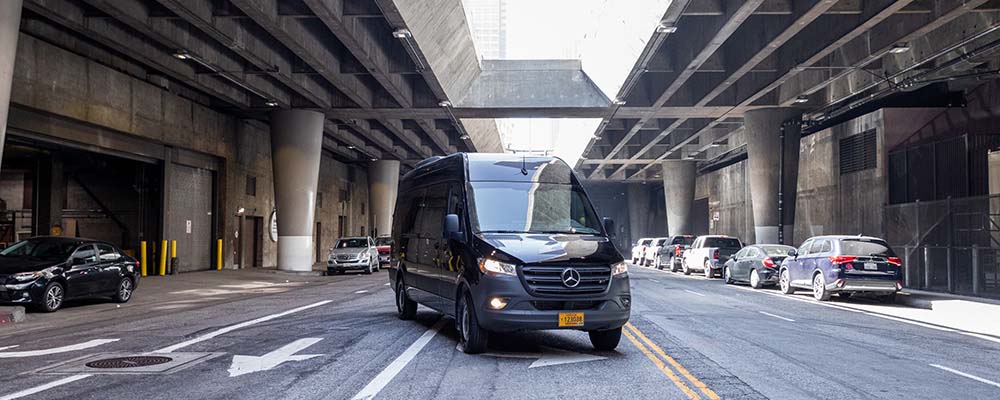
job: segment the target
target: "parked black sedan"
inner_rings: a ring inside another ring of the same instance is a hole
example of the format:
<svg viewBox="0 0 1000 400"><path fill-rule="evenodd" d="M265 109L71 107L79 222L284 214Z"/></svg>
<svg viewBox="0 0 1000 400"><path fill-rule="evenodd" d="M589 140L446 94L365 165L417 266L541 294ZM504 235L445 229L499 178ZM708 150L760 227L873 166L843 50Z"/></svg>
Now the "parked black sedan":
<svg viewBox="0 0 1000 400"><path fill-rule="evenodd" d="M139 263L111 244L87 239L59 237L35 237L17 243L0 252L0 303L28 305L45 312L53 312L60 308L66 300L90 297L111 297L115 302L124 303L130 300L139 281Z"/></svg>
<svg viewBox="0 0 1000 400"><path fill-rule="evenodd" d="M758 289L766 285L771 286L778 284L778 270L782 262L788 255L790 251L795 251L794 247L782 245L766 245L754 245L746 246L727 261L724 267L723 276L726 283L730 284L738 282L749 283L754 289Z"/></svg>

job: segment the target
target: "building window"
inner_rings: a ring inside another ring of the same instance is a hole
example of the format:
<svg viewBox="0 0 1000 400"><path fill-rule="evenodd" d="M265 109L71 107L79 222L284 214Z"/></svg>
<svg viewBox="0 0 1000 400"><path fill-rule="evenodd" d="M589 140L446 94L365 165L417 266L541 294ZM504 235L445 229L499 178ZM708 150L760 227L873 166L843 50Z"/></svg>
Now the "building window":
<svg viewBox="0 0 1000 400"><path fill-rule="evenodd" d="M246 195L251 196L256 196L257 190L257 180L255 176L248 175L246 181Z"/></svg>
<svg viewBox="0 0 1000 400"><path fill-rule="evenodd" d="M877 141L876 132L874 129L862 133L846 137L840 140L839 144L840 148L840 175L877 168Z"/></svg>
<svg viewBox="0 0 1000 400"><path fill-rule="evenodd" d="M346 228L346 217L344 216L338 216L338 233L340 237L344 237L347 233Z"/></svg>

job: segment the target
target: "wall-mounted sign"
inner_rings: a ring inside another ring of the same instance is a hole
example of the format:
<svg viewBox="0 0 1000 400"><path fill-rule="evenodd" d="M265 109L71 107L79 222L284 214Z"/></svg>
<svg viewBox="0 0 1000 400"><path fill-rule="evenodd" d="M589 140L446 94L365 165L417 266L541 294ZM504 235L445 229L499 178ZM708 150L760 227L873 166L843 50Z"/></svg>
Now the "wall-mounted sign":
<svg viewBox="0 0 1000 400"><path fill-rule="evenodd" d="M186 232L187 234L191 234L192 232L192 221L190 220L186 220Z"/></svg>
<svg viewBox="0 0 1000 400"><path fill-rule="evenodd" d="M276 213L276 209L272 211L270 218L270 238L272 242L277 242L278 238L277 220Z"/></svg>
<svg viewBox="0 0 1000 400"><path fill-rule="evenodd" d="M715 211L712 217L713 221L719 221L720 219L720 213L717 211Z"/></svg>

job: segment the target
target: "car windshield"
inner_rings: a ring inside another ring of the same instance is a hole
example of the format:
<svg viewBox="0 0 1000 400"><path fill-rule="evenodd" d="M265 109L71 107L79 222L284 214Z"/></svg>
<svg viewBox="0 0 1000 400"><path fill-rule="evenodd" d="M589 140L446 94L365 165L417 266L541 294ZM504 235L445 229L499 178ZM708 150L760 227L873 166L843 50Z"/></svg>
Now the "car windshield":
<svg viewBox="0 0 1000 400"><path fill-rule="evenodd" d="M788 246L759 246L765 252L767 256L787 256L789 251L796 250L792 247Z"/></svg>
<svg viewBox="0 0 1000 400"><path fill-rule="evenodd" d="M672 240L671 244L680 245L690 245L694 242L695 238L693 237L676 237Z"/></svg>
<svg viewBox="0 0 1000 400"><path fill-rule="evenodd" d="M866 239L846 239L841 241L841 255L866 256L895 257L895 255L891 248L884 242L878 240Z"/></svg>
<svg viewBox="0 0 1000 400"><path fill-rule="evenodd" d="M351 239L342 239L337 242L336 248L350 248L367 247L368 243L367 239L359 238L353 238Z"/></svg>
<svg viewBox="0 0 1000 400"><path fill-rule="evenodd" d="M64 240L38 239L30 239L15 244L1 252L0 255L11 257L33 257L45 259L63 259L68 258L70 254L76 246L76 243Z"/></svg>
<svg viewBox="0 0 1000 400"><path fill-rule="evenodd" d="M472 182L475 219L479 232L599 234L602 230L600 222L582 189L574 185L525 182Z"/></svg>
<svg viewBox="0 0 1000 400"><path fill-rule="evenodd" d="M739 240L734 238L706 238L705 240L704 247L727 248L741 248L742 246Z"/></svg>
<svg viewBox="0 0 1000 400"><path fill-rule="evenodd" d="M379 237L381 238L376 238L375 241L376 246L391 246L393 243L392 239L388 237Z"/></svg>

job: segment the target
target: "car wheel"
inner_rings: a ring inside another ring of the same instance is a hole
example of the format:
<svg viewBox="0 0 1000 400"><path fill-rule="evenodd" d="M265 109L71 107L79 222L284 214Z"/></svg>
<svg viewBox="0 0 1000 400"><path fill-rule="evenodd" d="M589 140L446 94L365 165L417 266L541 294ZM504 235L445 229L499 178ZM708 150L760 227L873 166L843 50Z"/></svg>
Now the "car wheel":
<svg viewBox="0 0 1000 400"><path fill-rule="evenodd" d="M366 274L372 274L374 270L373 266L369 263L363 272Z"/></svg>
<svg viewBox="0 0 1000 400"><path fill-rule="evenodd" d="M851 298L853 293L849 292L840 292L839 294L838 292L838 297L842 299L847 299Z"/></svg>
<svg viewBox="0 0 1000 400"><path fill-rule="evenodd" d="M892 292L892 293L882 296L879 297L879 299L882 303L891 304L896 302L897 296L897 292Z"/></svg>
<svg viewBox="0 0 1000 400"><path fill-rule="evenodd" d="M689 267L686 262L682 261L682 271L684 275L690 275L691 273L691 271Z"/></svg>
<svg viewBox="0 0 1000 400"><path fill-rule="evenodd" d="M640 266L646 266L646 261L644 256L640 258L639 263Z"/></svg>
<svg viewBox="0 0 1000 400"><path fill-rule="evenodd" d="M601 351L610 351L615 349L619 344L622 333L622 326L611 330L592 331L588 331L591 342L594 348Z"/></svg>
<svg viewBox="0 0 1000 400"><path fill-rule="evenodd" d="M714 277L714 273L711 267L711 262L707 260L706 259L704 266L704 274L705 278L710 279Z"/></svg>
<svg viewBox="0 0 1000 400"><path fill-rule="evenodd" d="M831 297L830 291L826 289L825 280L821 272L814 275L813 284L813 295L816 300L821 301L828 301Z"/></svg>
<svg viewBox="0 0 1000 400"><path fill-rule="evenodd" d="M396 297L397 315L400 320L412 320L415 316L417 307L417 303L408 297L401 277L397 280L396 291Z"/></svg>
<svg viewBox="0 0 1000 400"><path fill-rule="evenodd" d="M479 325L474 306L473 307L471 297L468 293L464 293L459 299L456 316L456 323L460 341L459 345L464 353L469 354L478 354L486 351L488 336L488 332Z"/></svg>
<svg viewBox="0 0 1000 400"><path fill-rule="evenodd" d="M670 271L672 272L676 272L678 271L677 264L678 264L675 258L672 258L670 261Z"/></svg>
<svg viewBox="0 0 1000 400"><path fill-rule="evenodd" d="M45 287L41 301L38 305L39 310L45 312L53 312L58 310L62 306L65 295L65 290L62 284L57 282L51 282Z"/></svg>
<svg viewBox="0 0 1000 400"><path fill-rule="evenodd" d="M782 269L779 274L779 283L780 291L784 294L794 294L795 288L791 286L789 273L787 269Z"/></svg>
<svg viewBox="0 0 1000 400"><path fill-rule="evenodd" d="M762 287L759 273L757 269L752 269L750 273L749 278L750 286L754 289L759 289Z"/></svg>
<svg viewBox="0 0 1000 400"><path fill-rule="evenodd" d="M123 277L120 282L118 286L117 291L114 297L113 296L113 301L117 303L127 303L131 298L134 291L134 283L131 278L127 277Z"/></svg>
<svg viewBox="0 0 1000 400"><path fill-rule="evenodd" d="M732 275L729 267L725 266L723 268L723 272L724 282L727 284L733 284L734 282L732 278Z"/></svg>
<svg viewBox="0 0 1000 400"><path fill-rule="evenodd" d="M654 259L654 267L657 269L662 270L661 260L659 255L657 255Z"/></svg>

